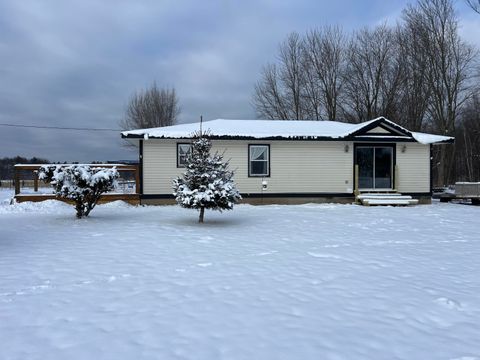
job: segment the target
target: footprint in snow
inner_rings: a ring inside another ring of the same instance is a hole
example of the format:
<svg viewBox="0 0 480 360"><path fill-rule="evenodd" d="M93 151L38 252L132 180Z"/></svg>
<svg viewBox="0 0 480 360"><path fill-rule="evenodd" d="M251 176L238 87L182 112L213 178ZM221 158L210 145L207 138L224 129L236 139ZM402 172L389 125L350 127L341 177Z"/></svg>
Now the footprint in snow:
<svg viewBox="0 0 480 360"><path fill-rule="evenodd" d="M208 267L212 265L212 263L198 263L197 266L202 267Z"/></svg>
<svg viewBox="0 0 480 360"><path fill-rule="evenodd" d="M210 236L203 236L199 238L201 239L196 241L199 243L209 244L211 240L214 240L214 238Z"/></svg>
<svg viewBox="0 0 480 360"><path fill-rule="evenodd" d="M323 253L307 252L307 254L313 257L318 258L326 258L339 260L343 259L343 258L337 255L333 254Z"/></svg>
<svg viewBox="0 0 480 360"><path fill-rule="evenodd" d="M455 300L444 297L440 297L435 300L436 303L446 308L454 310L462 310L462 304L459 302Z"/></svg>
<svg viewBox="0 0 480 360"><path fill-rule="evenodd" d="M300 309L296 308L291 308L290 315L296 317L303 317L303 313Z"/></svg>
<svg viewBox="0 0 480 360"><path fill-rule="evenodd" d="M265 256L277 253L277 251L267 251L269 252L264 252L252 254L251 256Z"/></svg>

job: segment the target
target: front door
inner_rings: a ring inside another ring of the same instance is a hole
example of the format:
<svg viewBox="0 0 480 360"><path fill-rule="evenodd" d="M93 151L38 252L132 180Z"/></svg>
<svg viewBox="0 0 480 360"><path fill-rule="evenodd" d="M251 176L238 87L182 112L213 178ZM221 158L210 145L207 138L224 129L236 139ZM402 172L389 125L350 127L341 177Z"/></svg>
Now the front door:
<svg viewBox="0 0 480 360"><path fill-rule="evenodd" d="M355 149L355 164L358 165L358 189L392 189L393 185L393 146L368 146L358 145Z"/></svg>

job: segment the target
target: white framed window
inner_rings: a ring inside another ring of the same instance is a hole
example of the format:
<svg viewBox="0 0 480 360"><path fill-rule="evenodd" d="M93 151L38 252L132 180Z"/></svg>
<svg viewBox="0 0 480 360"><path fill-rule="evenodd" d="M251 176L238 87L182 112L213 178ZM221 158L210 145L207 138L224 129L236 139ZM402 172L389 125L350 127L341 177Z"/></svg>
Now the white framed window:
<svg viewBox="0 0 480 360"><path fill-rule="evenodd" d="M189 143L177 143L177 168L181 168L185 167L185 161L188 154L191 150L191 144Z"/></svg>
<svg viewBox="0 0 480 360"><path fill-rule="evenodd" d="M270 145L258 144L249 144L249 177L270 177Z"/></svg>

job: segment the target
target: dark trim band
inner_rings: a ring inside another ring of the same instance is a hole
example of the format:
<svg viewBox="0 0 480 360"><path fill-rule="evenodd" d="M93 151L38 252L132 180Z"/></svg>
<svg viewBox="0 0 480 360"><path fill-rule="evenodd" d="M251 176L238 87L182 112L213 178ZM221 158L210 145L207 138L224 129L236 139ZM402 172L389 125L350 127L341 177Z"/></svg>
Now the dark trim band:
<svg viewBox="0 0 480 360"><path fill-rule="evenodd" d="M240 195L244 198L316 198L350 198L354 199L354 193L262 193L245 193ZM174 199L175 197L171 194L144 194L140 196L140 199ZM402 195L409 195L413 197L429 197L432 195L428 192L418 192L420 193L411 192L407 193L402 191Z"/></svg>
<svg viewBox="0 0 480 360"><path fill-rule="evenodd" d="M317 197L322 198L343 197L347 198L349 197L354 198L354 193L244 193L246 194L241 194L243 198L312 198Z"/></svg>
<svg viewBox="0 0 480 360"><path fill-rule="evenodd" d="M347 198L354 198L354 193L243 193L240 195L244 198L315 198L313 197L326 198L338 197ZM174 199L175 197L171 194L144 194L139 197L142 199Z"/></svg>
<svg viewBox="0 0 480 360"><path fill-rule="evenodd" d="M431 194L428 192L403 192L400 194L414 197L431 197Z"/></svg>
<svg viewBox="0 0 480 360"><path fill-rule="evenodd" d="M429 166L430 176L430 196L434 195L433 194L433 156L432 152L433 148L433 144L430 144L429 151L429 157L430 163L429 161L430 168Z"/></svg>
<svg viewBox="0 0 480 360"><path fill-rule="evenodd" d="M327 142L354 141L375 141L399 143L404 142L419 142L412 138L397 138L393 137L389 138L380 136L349 136L341 138L323 137L294 137L288 138L276 136L272 137L266 137L258 138L246 136L217 136L211 135L207 137L212 140L248 140L253 141L257 140L266 141L306 141L319 142L323 141ZM181 137L177 138L171 137L151 137L148 139L157 140L181 140L179 141L191 140L191 137ZM122 138L133 139L144 139L143 135L130 135L126 136L122 136ZM435 142L434 145L447 144L455 143L453 139L452 139Z"/></svg>
<svg viewBox="0 0 480 360"><path fill-rule="evenodd" d="M174 195L170 194L141 194L140 197L140 199L173 199L175 198Z"/></svg>
<svg viewBox="0 0 480 360"><path fill-rule="evenodd" d="M143 191L143 147L143 140L140 140L139 143L139 162L138 166L139 176L139 189L137 189L137 192L142 195Z"/></svg>

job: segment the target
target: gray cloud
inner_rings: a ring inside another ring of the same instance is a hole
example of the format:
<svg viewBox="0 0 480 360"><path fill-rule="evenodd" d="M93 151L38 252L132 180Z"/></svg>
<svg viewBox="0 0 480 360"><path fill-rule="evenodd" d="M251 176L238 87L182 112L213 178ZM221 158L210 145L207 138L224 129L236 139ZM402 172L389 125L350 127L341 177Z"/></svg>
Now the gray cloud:
<svg viewBox="0 0 480 360"><path fill-rule="evenodd" d="M206 119L219 118L253 118L254 112L250 105L252 90L262 65L274 58L278 43L291 31L302 32L309 28L329 23L338 23L348 30L398 16L406 1L370 1L340 0L336 2L308 0L247 0L243 1L225 0L202 1L188 0L99 1L87 0L73 2L58 0L7 0L0 3L0 122L41 125L116 128L131 94L156 80L160 86L176 86L182 106L181 122L197 121L201 114ZM84 161L135 158L137 153L124 149L118 133L62 131L0 128L0 156L20 155L46 157L52 160ZM478 24L472 16L467 18L468 33L479 30Z"/></svg>

